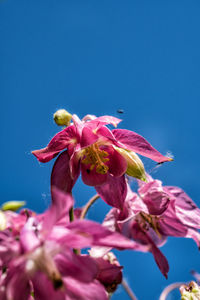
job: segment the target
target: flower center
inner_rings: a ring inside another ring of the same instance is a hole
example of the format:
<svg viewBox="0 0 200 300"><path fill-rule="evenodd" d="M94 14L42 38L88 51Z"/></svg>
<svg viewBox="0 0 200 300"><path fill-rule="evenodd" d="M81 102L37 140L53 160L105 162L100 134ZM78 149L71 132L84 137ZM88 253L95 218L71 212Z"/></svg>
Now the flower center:
<svg viewBox="0 0 200 300"><path fill-rule="evenodd" d="M161 233L159 231L159 224L158 219L160 219L156 216L154 216L144 213L145 212L140 212L139 216L138 221L144 230L148 230L149 227L151 227L155 232L159 238L162 238Z"/></svg>
<svg viewBox="0 0 200 300"><path fill-rule="evenodd" d="M98 143L95 143L90 146L84 149L82 154L83 160L82 158L82 163L83 163L90 166L89 170L91 171L92 170L96 167L96 172L100 174L107 174L109 167L104 163L110 160L107 158L108 154L108 152L101 150L97 144Z"/></svg>

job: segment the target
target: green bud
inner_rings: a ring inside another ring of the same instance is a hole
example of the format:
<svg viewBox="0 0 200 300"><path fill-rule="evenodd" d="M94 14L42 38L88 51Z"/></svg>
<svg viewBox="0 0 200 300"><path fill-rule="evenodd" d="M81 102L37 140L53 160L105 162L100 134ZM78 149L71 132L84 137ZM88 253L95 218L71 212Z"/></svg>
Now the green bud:
<svg viewBox="0 0 200 300"><path fill-rule="evenodd" d="M6 223L7 225L6 218L5 214L1 211L0 212L0 231L4 230L5 228L6 230Z"/></svg>
<svg viewBox="0 0 200 300"><path fill-rule="evenodd" d="M25 206L26 202L22 201L10 201L6 202L3 204L1 209L4 211L10 210L12 211L16 211L22 207Z"/></svg>
<svg viewBox="0 0 200 300"><path fill-rule="evenodd" d="M180 287L181 299L182 300L200 300L200 288L196 282L193 281L188 284L190 285L183 285Z"/></svg>
<svg viewBox="0 0 200 300"><path fill-rule="evenodd" d="M134 177L143 181L147 181L146 178L146 176L144 166L142 162L136 153L132 151L126 150L122 148L115 147L116 150L126 159L127 163L127 167L126 174L132 177Z"/></svg>
<svg viewBox="0 0 200 300"><path fill-rule="evenodd" d="M72 115L64 109L60 109L56 111L53 116L55 123L59 126L69 126L69 125L71 121Z"/></svg>

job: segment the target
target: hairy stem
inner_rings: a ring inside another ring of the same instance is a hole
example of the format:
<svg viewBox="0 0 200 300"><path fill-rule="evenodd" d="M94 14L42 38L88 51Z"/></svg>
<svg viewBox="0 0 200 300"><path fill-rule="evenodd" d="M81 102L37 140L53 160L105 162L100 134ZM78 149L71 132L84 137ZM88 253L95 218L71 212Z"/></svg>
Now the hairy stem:
<svg viewBox="0 0 200 300"><path fill-rule="evenodd" d="M129 295L130 299L134 300L138 300L137 299L133 292L129 286L126 280L124 279L123 278L121 285L122 283L122 285L124 289L127 293Z"/></svg>
<svg viewBox="0 0 200 300"><path fill-rule="evenodd" d="M95 195L87 202L82 211L80 217L80 219L84 219L89 209L98 198L99 198L101 197L97 194Z"/></svg>
<svg viewBox="0 0 200 300"><path fill-rule="evenodd" d="M170 292L174 290L175 289L179 288L180 286L184 284L185 283L178 282L177 283L173 283L167 286L163 291L160 296L159 300L167 300L167 298Z"/></svg>

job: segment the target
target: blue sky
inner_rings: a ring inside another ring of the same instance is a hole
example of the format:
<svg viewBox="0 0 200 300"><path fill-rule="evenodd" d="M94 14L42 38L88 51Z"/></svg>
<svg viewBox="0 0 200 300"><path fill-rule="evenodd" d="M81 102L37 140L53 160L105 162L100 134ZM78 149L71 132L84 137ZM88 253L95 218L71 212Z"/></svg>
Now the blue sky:
<svg viewBox="0 0 200 300"><path fill-rule="evenodd" d="M0 126L1 130L1 202L12 200L26 200L29 207L39 212L43 211L50 204L49 179L53 162L44 165L37 162L30 152L35 149L44 147L58 130L52 119L53 112L62 107L82 117L89 113L99 116L104 114L117 115L117 109L124 109L123 121L120 127L136 131L144 136L155 147L165 155L168 151L174 155L175 161L156 169L154 162L144 159L146 168L154 177L162 180L165 185L176 185L182 187L200 207L199 188L200 144L199 140L200 82L200 5L200 1L156 0L99 1L89 0L80 1L56 0L1 0L0 5L0 88L1 110ZM199 251L193 241L171 238L162 249L170 262L170 269L168 282L163 278L155 264L151 255L128 251L118 253L120 261L124 266L124 273L140 300L155 300L166 284L175 281L186 281L191 279L189 272L192 268L200 271ZM79 181L74 194L78 205L82 205L94 193L93 189L85 186ZM102 202L97 204L88 216L100 222L108 208ZM125 299L129 297L120 289L112 299Z"/></svg>

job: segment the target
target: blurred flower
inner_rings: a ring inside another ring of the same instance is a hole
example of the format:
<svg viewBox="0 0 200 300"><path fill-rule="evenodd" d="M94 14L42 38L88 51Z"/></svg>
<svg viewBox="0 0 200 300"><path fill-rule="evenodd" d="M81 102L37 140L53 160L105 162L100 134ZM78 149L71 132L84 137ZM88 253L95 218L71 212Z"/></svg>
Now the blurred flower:
<svg viewBox="0 0 200 300"><path fill-rule="evenodd" d="M108 299L106 291L102 283L108 284L110 278L116 278L115 285L120 279L120 271L121 267L114 267L108 263L101 260L97 260L87 255L76 255L72 249L80 249L92 246L101 246L110 248L125 249L130 249L134 248L134 243L128 239L117 233L112 232L100 225L94 222L85 220L76 220L70 223L69 220L69 212L74 202L71 196L64 193L55 188L52 188L53 197L51 206L45 213L35 216L31 215L25 223L21 225L18 234L13 235L12 229L8 230L6 229L0 233L0 240L1 244L0 253L0 264L2 272L0 286L0 299L7 300L13 299L18 300L28 300L32 291L33 291L35 299L42 300L52 299L57 300L68 300L72 299L89 300L104 300Z"/></svg>
<svg viewBox="0 0 200 300"><path fill-rule="evenodd" d="M192 281L187 285L183 285L180 287L181 299L182 300L200 300L200 288L196 282Z"/></svg>

